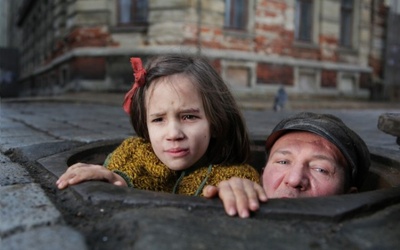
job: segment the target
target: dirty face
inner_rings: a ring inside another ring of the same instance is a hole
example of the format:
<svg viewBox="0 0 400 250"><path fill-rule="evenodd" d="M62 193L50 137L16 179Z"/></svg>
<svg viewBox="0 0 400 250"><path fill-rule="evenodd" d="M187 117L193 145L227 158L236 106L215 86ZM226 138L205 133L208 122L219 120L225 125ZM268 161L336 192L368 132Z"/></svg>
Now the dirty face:
<svg viewBox="0 0 400 250"><path fill-rule="evenodd" d="M308 197L324 196L344 193L345 181L345 172L346 160L342 154L336 146L321 136L308 132L291 132L284 135L277 140L271 149L270 153L262 178L263 186L269 198L285 198Z"/></svg>
<svg viewBox="0 0 400 250"><path fill-rule="evenodd" d="M204 156L207 150L210 140L210 123L206 116L201 97L195 85L191 82L189 78L181 74L177 74L166 77L159 78L151 85L146 94L146 101L147 113L146 117L150 141L153 149L158 158L169 168L173 170L183 170L192 166Z"/></svg>

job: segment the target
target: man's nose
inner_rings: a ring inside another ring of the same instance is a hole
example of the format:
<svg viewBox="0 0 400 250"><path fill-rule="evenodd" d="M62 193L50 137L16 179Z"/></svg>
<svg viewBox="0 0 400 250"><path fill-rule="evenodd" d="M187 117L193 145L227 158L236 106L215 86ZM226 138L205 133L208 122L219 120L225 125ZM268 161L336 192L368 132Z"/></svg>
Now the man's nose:
<svg viewBox="0 0 400 250"><path fill-rule="evenodd" d="M309 180L306 169L305 167L297 165L298 166L292 166L287 173L285 179L285 184L300 191L303 191L307 189L309 184Z"/></svg>

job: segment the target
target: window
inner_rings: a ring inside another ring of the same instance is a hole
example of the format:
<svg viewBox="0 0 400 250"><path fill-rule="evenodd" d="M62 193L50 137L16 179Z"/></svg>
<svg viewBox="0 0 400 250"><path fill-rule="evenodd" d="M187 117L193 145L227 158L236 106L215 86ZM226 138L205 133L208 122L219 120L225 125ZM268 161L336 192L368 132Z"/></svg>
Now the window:
<svg viewBox="0 0 400 250"><path fill-rule="evenodd" d="M118 0L118 24L121 25L126 25L141 26L147 24L148 6L148 1L146 0Z"/></svg>
<svg viewBox="0 0 400 250"><path fill-rule="evenodd" d="M352 47L352 38L353 16L354 4L353 0L341 0L341 13L340 34L340 45L344 47Z"/></svg>
<svg viewBox="0 0 400 250"><path fill-rule="evenodd" d="M248 1L246 0L225 0L225 22L224 24L225 28L233 29L244 30L247 28L248 18Z"/></svg>
<svg viewBox="0 0 400 250"><path fill-rule="evenodd" d="M312 32L313 26L312 28L313 18L313 1L311 0L297 0L296 5L295 26L295 36L296 40L297 40L305 42L311 42L312 40Z"/></svg>

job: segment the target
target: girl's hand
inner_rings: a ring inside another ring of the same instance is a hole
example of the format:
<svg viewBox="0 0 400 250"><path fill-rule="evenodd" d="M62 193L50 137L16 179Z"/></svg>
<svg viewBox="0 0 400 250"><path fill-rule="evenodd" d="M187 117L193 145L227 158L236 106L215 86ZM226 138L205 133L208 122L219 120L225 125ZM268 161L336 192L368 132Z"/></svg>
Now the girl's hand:
<svg viewBox="0 0 400 250"><path fill-rule="evenodd" d="M226 213L231 216L235 216L237 214L242 218L246 218L250 216L250 211L254 211L258 210L260 202L264 202L267 201L267 197L262 187L258 184L254 182L249 180L236 177L232 177L231 179L220 182L217 186L213 186L209 185L205 187L203 191L203 195L207 198L212 198L218 195L221 200L222 200Z"/></svg>
<svg viewBox="0 0 400 250"><path fill-rule="evenodd" d="M66 172L57 180L56 184L59 189L63 189L71 185L74 185L85 181L92 180L106 181L107 182L119 186L128 186L124 179L120 176L112 172L106 168L100 165L89 164L83 163L76 163L68 168Z"/></svg>

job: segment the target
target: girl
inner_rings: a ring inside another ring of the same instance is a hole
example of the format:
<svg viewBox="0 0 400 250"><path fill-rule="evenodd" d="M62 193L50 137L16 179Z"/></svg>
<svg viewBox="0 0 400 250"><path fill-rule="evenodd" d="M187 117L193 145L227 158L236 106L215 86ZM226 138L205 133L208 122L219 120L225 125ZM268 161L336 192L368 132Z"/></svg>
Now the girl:
<svg viewBox="0 0 400 250"><path fill-rule="evenodd" d="M248 136L243 118L231 93L219 75L204 58L196 58L180 55L169 55L159 57L151 60L146 69L142 68L142 61L138 58L131 58L131 63L134 70L135 81L132 88L125 96L124 109L130 115L131 123L138 136L127 139L108 157L103 166L79 163L73 165L62 175L56 183L59 189L88 180L102 180L116 185L125 186L148 190L168 192L190 195L199 195L206 184L215 185L234 176L249 179L259 183L259 176L256 170L245 163L249 161L250 149Z"/></svg>

